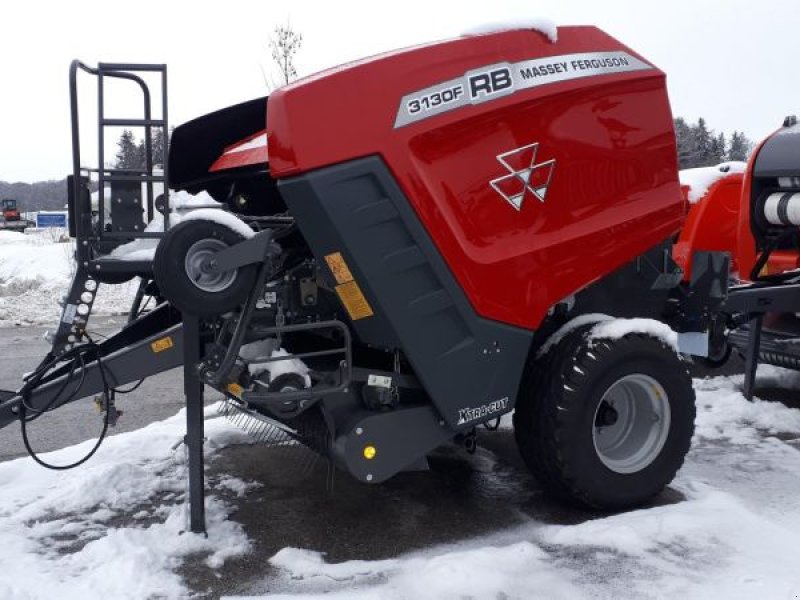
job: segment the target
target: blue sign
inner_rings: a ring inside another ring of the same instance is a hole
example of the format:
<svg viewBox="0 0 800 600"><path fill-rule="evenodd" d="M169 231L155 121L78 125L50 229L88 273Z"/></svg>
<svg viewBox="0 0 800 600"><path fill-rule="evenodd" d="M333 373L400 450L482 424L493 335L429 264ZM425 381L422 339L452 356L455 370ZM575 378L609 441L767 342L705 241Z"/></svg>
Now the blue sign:
<svg viewBox="0 0 800 600"><path fill-rule="evenodd" d="M36 228L53 228L58 227L63 228L67 228L67 216L66 212L39 212L36 216Z"/></svg>

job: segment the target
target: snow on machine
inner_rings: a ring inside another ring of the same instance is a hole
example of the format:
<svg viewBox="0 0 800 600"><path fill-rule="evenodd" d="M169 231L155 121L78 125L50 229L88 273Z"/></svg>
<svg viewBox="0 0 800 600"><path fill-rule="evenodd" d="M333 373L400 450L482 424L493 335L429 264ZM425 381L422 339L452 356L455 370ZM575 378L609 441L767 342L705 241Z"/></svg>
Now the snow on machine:
<svg viewBox="0 0 800 600"><path fill-rule="evenodd" d="M660 492L680 468L691 441L695 411L691 382L668 323L698 355L728 279L724 254L699 252L687 277L672 259L672 242L685 220L665 74L636 52L594 27L561 27L556 41L530 28L498 31L391 52L303 78L264 97L208 114L175 129L163 172L153 166L151 128L167 128L165 65L71 65L74 173L70 179L70 226L77 243L77 270L49 356L0 407L0 425L30 420L66 402L101 393L107 426L113 419L116 388L183 364L187 397L193 530L202 524L202 406L203 384L224 393L228 409L254 418L272 436L305 444L363 482L381 483L402 470L425 468L429 452L453 440L474 450L476 428L511 412L520 453L547 493L590 507L612 511L639 505ZM94 74L100 87L99 127L140 127L145 131L146 167L139 172L103 167L102 135L97 169L82 168L78 135L77 73ZM141 278L129 323L111 338L95 344L86 330L98 285ZM104 114L103 82L113 78L128 80L144 91L144 116L128 120ZM163 106L154 112L142 73L161 75ZM111 195L99 194L99 210L91 211L89 177ZM156 185L192 200L174 207L175 195L153 193ZM146 296L156 297L156 308L143 311ZM632 320L600 323L604 315Z"/></svg>

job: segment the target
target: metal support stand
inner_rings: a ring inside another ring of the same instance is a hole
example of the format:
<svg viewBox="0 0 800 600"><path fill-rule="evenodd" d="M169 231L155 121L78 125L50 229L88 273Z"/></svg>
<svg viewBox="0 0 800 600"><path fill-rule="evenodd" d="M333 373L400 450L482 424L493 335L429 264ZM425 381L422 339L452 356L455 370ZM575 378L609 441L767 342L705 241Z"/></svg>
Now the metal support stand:
<svg viewBox="0 0 800 600"><path fill-rule="evenodd" d="M194 533L206 533L205 515L203 442L204 438L204 410L203 399L204 385L196 371L202 355L200 335L200 322L197 317L190 315L183 315L184 339L184 388L186 400L187 430L185 440L189 457L189 482L190 530Z"/></svg>
<svg viewBox="0 0 800 600"><path fill-rule="evenodd" d="M743 393L747 400L752 400L756 373L759 355L761 332L765 314L761 313L749 321L749 332L746 356L744 388Z"/></svg>

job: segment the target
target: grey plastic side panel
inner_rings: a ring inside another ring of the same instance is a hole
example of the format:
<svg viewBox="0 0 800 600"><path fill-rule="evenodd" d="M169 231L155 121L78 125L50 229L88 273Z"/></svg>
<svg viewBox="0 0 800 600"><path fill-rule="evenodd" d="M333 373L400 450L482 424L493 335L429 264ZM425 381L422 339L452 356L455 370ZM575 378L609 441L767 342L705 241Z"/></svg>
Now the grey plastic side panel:
<svg viewBox="0 0 800 600"><path fill-rule="evenodd" d="M316 257L325 266L324 256L333 252L342 252L376 315L353 322L356 335L362 342L376 346L402 348L437 408L451 426L464 429L513 409L534 332L487 320L476 314L401 190L380 157L368 157L278 182L279 190ZM463 409L478 409L466 416Z"/></svg>
<svg viewBox="0 0 800 600"><path fill-rule="evenodd" d="M800 124L782 129L776 133L768 140L764 144L757 155L754 167L754 176L758 177L769 176L795 176L800 175Z"/></svg>
<svg viewBox="0 0 800 600"><path fill-rule="evenodd" d="M362 414L337 438L333 448L335 456L353 476L362 481L374 483L379 483L384 481L413 464L433 450L450 440L454 434L450 428L440 425L435 409L431 406L418 406L380 413ZM373 445L377 451L375 457L369 460L364 457L363 450L366 445Z"/></svg>

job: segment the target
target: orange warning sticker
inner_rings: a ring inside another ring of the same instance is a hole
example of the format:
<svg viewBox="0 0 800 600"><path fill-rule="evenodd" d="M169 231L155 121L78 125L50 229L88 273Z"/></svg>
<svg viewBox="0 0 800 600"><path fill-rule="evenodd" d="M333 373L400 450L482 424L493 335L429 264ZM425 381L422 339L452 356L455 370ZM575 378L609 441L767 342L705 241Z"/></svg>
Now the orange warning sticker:
<svg viewBox="0 0 800 600"><path fill-rule="evenodd" d="M340 252L336 252L331 254L326 255L325 259L338 284L343 284L352 281L354 279L350 270Z"/></svg>
<svg viewBox="0 0 800 600"><path fill-rule="evenodd" d="M373 316L373 310L358 285L354 280L338 285L335 289L342 303L353 321Z"/></svg>
<svg viewBox="0 0 800 600"><path fill-rule="evenodd" d="M228 384L226 388L229 393L234 396L241 399L242 394L245 389L237 383L233 382Z"/></svg>
<svg viewBox="0 0 800 600"><path fill-rule="evenodd" d="M153 353L159 353L163 351L167 350L173 347L174 345L172 338L169 336L162 338L155 341L150 344Z"/></svg>

